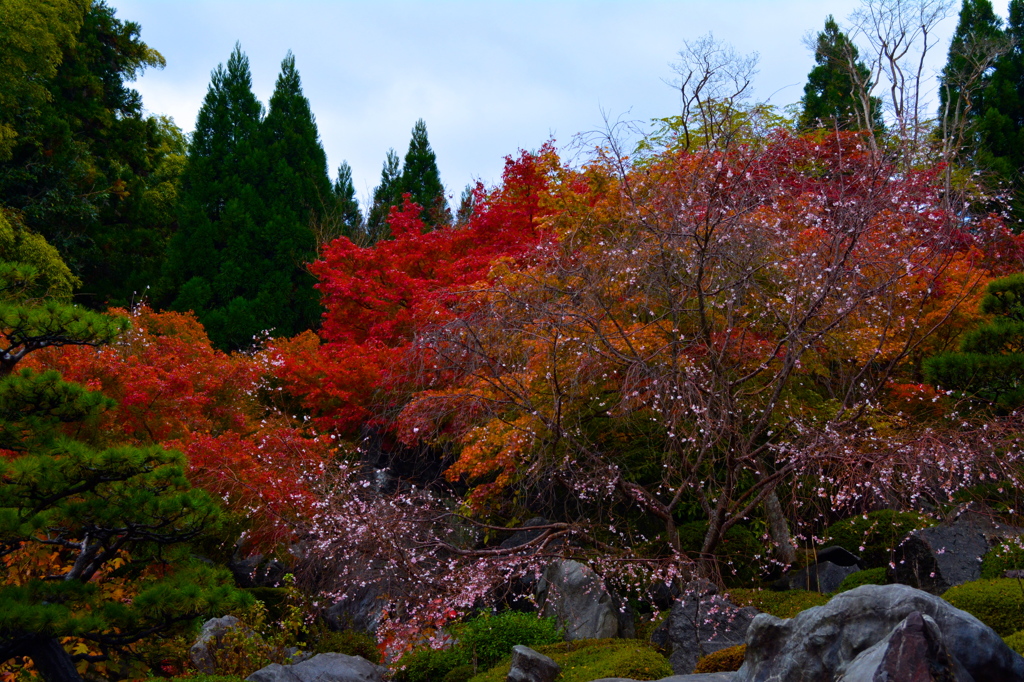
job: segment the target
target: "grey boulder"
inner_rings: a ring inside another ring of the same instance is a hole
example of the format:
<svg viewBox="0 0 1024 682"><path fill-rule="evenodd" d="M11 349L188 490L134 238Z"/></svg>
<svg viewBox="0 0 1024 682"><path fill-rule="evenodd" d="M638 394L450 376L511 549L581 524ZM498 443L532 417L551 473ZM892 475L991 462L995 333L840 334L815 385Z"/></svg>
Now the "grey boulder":
<svg viewBox="0 0 1024 682"><path fill-rule="evenodd" d="M950 524L944 524L915 531L910 534L896 552L893 571L896 582L912 586L939 596L953 586L980 579L981 561L990 548L1003 539L1020 534L1020 529L995 524L988 518L976 513L969 512L963 514Z"/></svg>
<svg viewBox="0 0 1024 682"><path fill-rule="evenodd" d="M245 628L236 617L228 615L218 618L214 618L205 622L199 635L189 650L189 659L192 664L199 672L207 674L214 674L216 662L216 653L220 646L222 638L231 631Z"/></svg>
<svg viewBox="0 0 1024 682"><path fill-rule="evenodd" d="M838 565L828 561L819 562L791 574L785 576L774 584L774 589L791 590L799 589L826 593L835 592L846 577L860 570L856 564L846 566Z"/></svg>
<svg viewBox="0 0 1024 682"><path fill-rule="evenodd" d="M717 673L689 674L690 675L675 675L656 681L659 682L732 682L735 676L735 672L719 672ZM626 678L602 678L593 682L637 682Z"/></svg>
<svg viewBox="0 0 1024 682"><path fill-rule="evenodd" d="M606 588L600 576L588 567L573 560L555 561L544 571L536 587L536 597L543 616L553 617L566 629L566 640L592 639L635 636L635 629L632 611L620 608L620 603Z"/></svg>
<svg viewBox="0 0 1024 682"><path fill-rule="evenodd" d="M678 675L687 675L693 672L699 659L716 651L744 643L748 627L759 612L753 607L739 607L718 594L717 586L707 581L697 580L687 584L680 598L675 602L666 621L652 637L656 644L670 650L669 661L673 671Z"/></svg>
<svg viewBox="0 0 1024 682"><path fill-rule="evenodd" d="M783 620L767 614L758 615L748 629L745 662L735 677L735 682L811 682L877 680L927 680L905 672L938 666L948 681L1024 682L1024 658L1012 651L995 632L973 617L935 596L905 585L866 585L836 596L825 605L808 609L791 619ZM906 677L886 675L899 662ZM924 668L913 668L919 662Z"/></svg>
<svg viewBox="0 0 1024 682"><path fill-rule="evenodd" d="M516 644L513 648L510 671L506 678L507 682L552 682L561 673L561 667L550 658L528 647Z"/></svg>
<svg viewBox="0 0 1024 682"><path fill-rule="evenodd" d="M376 665L359 656L350 656L338 653L323 653L302 662L291 665L272 664L253 673L246 678L249 682L382 682L386 669Z"/></svg>

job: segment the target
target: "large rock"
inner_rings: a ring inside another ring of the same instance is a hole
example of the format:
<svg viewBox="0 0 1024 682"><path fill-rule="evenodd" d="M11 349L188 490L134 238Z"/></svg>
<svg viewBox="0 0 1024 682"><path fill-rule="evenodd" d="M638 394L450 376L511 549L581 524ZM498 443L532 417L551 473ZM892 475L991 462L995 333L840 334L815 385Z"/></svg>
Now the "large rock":
<svg viewBox="0 0 1024 682"><path fill-rule="evenodd" d="M602 579L591 568L572 560L553 562L544 572L538 582L536 597L543 616L553 617L566 629L566 640L592 639L636 636L632 610L626 608L620 608L621 604L605 587Z"/></svg>
<svg viewBox="0 0 1024 682"><path fill-rule="evenodd" d="M552 682L561 672L561 667L550 658L523 645L515 645L513 649L510 672L506 678L507 682Z"/></svg>
<svg viewBox="0 0 1024 682"><path fill-rule="evenodd" d="M752 607L741 608L719 595L715 584L698 579L687 584L681 597L673 605L668 618L652 637L654 642L670 651L669 660L673 672L679 675L687 675L693 672L699 659L719 650L744 643L748 627L759 612Z"/></svg>
<svg viewBox="0 0 1024 682"><path fill-rule="evenodd" d="M735 672L719 672L717 673L708 673L684 675L675 675L656 681L659 682L732 682L735 676ZM602 678L593 682L635 682L637 681L626 678Z"/></svg>
<svg viewBox="0 0 1024 682"><path fill-rule="evenodd" d="M950 523L913 531L895 553L894 572L895 581L935 594L940 595L953 586L980 579L981 560L991 547L1002 539L1018 535L1021 530L995 524L987 517L969 511Z"/></svg>
<svg viewBox="0 0 1024 682"><path fill-rule="evenodd" d="M265 559L264 555L258 554L243 558L236 554L227 564L235 579L237 585L244 588L267 587L277 587L281 585L284 577L288 571L288 567L283 563L275 559Z"/></svg>
<svg viewBox="0 0 1024 682"><path fill-rule="evenodd" d="M317 655L305 661L291 665L272 664L253 673L246 678L249 682L382 682L386 669L376 665L359 656L352 656L336 653L326 653Z"/></svg>
<svg viewBox="0 0 1024 682"><path fill-rule="evenodd" d="M231 631L246 628L236 617L228 615L223 617L211 619L205 622L199 635L191 647L189 653L189 660L200 673L215 674L216 652L220 647L222 638Z"/></svg>
<svg viewBox="0 0 1024 682"><path fill-rule="evenodd" d="M826 561L817 563L785 576L772 585L773 589L786 590L806 590L827 593L835 592L846 577L860 570L857 565L843 566Z"/></svg>
<svg viewBox="0 0 1024 682"><path fill-rule="evenodd" d="M995 632L973 617L935 596L905 585L866 585L836 596L825 605L809 609L786 621L766 614L757 615L748 631L746 658L734 682L761 682L772 680L791 682L822 682L834 680L901 680L934 679L914 677L917 671L931 666L940 673L944 665L946 677L933 678L950 681L1021 682L1024 678L1024 659L1009 648ZM885 676L890 669L906 676ZM859 677L846 679L846 672Z"/></svg>
<svg viewBox="0 0 1024 682"><path fill-rule="evenodd" d="M343 630L352 629L371 634L375 632L383 615L386 602L380 584L373 582L367 582L360 586L353 586L343 598L336 602L325 611L324 616L330 627L336 630Z"/></svg>

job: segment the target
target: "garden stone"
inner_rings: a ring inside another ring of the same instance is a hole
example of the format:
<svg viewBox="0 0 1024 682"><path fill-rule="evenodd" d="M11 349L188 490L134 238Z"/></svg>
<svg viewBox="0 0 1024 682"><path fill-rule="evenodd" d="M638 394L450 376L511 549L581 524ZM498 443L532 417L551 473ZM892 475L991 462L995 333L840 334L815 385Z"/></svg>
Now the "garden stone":
<svg viewBox="0 0 1024 682"><path fill-rule="evenodd" d="M773 584L773 589L784 590L806 590L827 593L835 592L846 577L860 570L856 563L849 565L838 565L828 561L819 562L793 573L785 576Z"/></svg>
<svg viewBox="0 0 1024 682"><path fill-rule="evenodd" d="M550 658L528 647L521 645L515 645L513 649L510 672L506 678L507 682L552 682L561 672L561 667Z"/></svg>
<svg viewBox="0 0 1024 682"><path fill-rule="evenodd" d="M371 634L375 632L384 611L384 601L381 587L374 583L368 582L362 586L350 589L344 598L340 600L327 609L324 615L325 619L330 627L335 630L343 630L350 629Z"/></svg>
<svg viewBox="0 0 1024 682"><path fill-rule="evenodd" d="M861 559L841 546L833 545L816 552L815 561L819 564L827 562L843 567L856 566L860 569L866 568Z"/></svg>
<svg viewBox="0 0 1024 682"><path fill-rule="evenodd" d="M189 659L193 666L201 673L214 674L216 661L215 653L220 647L220 639L231 631L246 628L236 617L228 615L223 617L211 619L205 622L199 635L189 650Z"/></svg>
<svg viewBox="0 0 1024 682"><path fill-rule="evenodd" d="M523 530L516 531L510 536L501 542L499 546L504 549L512 549L526 544L538 538L543 534L544 530L526 530L531 527L548 525L550 522L546 519L542 517L534 517L522 524Z"/></svg>
<svg viewBox="0 0 1024 682"><path fill-rule="evenodd" d="M386 669L376 665L359 656L350 656L338 653L323 653L302 662L290 665L272 664L253 673L246 678L249 682L382 682Z"/></svg>
<svg viewBox="0 0 1024 682"><path fill-rule="evenodd" d="M662 647L670 650L669 661L673 671L678 675L687 675L693 672L700 658L723 649L745 643L746 630L759 612L753 607L739 607L718 594L717 587L712 583L697 579L687 584L681 597L673 605L668 618L652 636L652 641Z"/></svg>
<svg viewBox="0 0 1024 682"><path fill-rule="evenodd" d="M735 682L774 680L789 682L818 682L842 679L848 668L851 674L869 668L873 660L882 665L892 661L900 641L907 647L931 652L938 658L944 645L953 666L962 666L959 679L992 682L1019 682L1024 679L1024 658L1012 651L992 629L938 597L905 585L866 585L833 597L827 604L809 609L788 620L761 613L754 619L747 633L745 662L736 675ZM886 640L885 644L868 653L868 657L853 665L859 656ZM915 612L919 614L924 625L910 616ZM938 633L928 625L928 618L935 623Z"/></svg>
<svg viewBox="0 0 1024 682"><path fill-rule="evenodd" d="M605 587L602 579L590 568L573 560L555 561L547 567L537 584L536 598L541 607L541 614L546 617L554 617L566 631L565 640L594 639L635 636L632 611L627 608L620 612L619 603Z"/></svg>
<svg viewBox="0 0 1024 682"><path fill-rule="evenodd" d="M916 587L939 596L953 586L980 579L982 557L1000 540L1020 534L1020 530L996 524L986 517L969 511L950 523L913 531L896 551L893 571L896 582Z"/></svg>
<svg viewBox="0 0 1024 682"><path fill-rule="evenodd" d="M718 672L716 673L707 673L684 675L675 675L656 681L659 682L730 682L734 680L735 672ZM637 682L628 678L602 678L593 682Z"/></svg>
<svg viewBox="0 0 1024 682"><path fill-rule="evenodd" d="M266 560L263 554L256 554L242 559L237 555L230 560L227 565L239 587L247 588L266 587L279 587L288 570L285 564L275 559Z"/></svg>
<svg viewBox="0 0 1024 682"><path fill-rule="evenodd" d="M846 667L842 677L843 682L873 682L877 680L899 680L903 682L931 682L937 679L946 682L974 682L972 678L950 654L937 623L930 617L914 611L882 640L860 654Z"/></svg>

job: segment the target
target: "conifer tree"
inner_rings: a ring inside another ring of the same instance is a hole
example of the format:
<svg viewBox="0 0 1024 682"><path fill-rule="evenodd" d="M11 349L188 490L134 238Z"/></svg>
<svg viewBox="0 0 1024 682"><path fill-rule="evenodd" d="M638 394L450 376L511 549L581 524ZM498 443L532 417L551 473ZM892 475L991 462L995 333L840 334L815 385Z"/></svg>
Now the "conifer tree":
<svg viewBox="0 0 1024 682"><path fill-rule="evenodd" d="M804 130L820 127L845 129L863 127L864 109L861 96L871 90L870 71L858 58L858 50L830 15L826 20L824 30L818 34L815 47L815 66L809 73L802 100L802 110L798 124ZM871 128L880 129L882 124L880 99L870 96Z"/></svg>
<svg viewBox="0 0 1024 682"><path fill-rule="evenodd" d="M409 193L412 201L423 207L422 219L429 229L451 223L451 214L446 200L444 187L441 182L435 154L429 143L425 122L420 118L414 125L408 150L404 158L403 167L400 182L401 194Z"/></svg>
<svg viewBox="0 0 1024 682"><path fill-rule="evenodd" d="M112 405L102 394L63 380L56 371L15 370L25 355L48 346L95 345L111 341L128 322L69 305L74 277L46 241L12 224L0 214L0 436L5 455L0 462L0 648L0 664L16 656L28 656L46 682L80 681L74 662L85 659L99 660L144 638L240 603L226 573L190 560L175 547L200 536L215 524L219 509L206 493L191 489L184 475L183 456L159 447L113 447L69 437L66 427L90 419ZM120 581L120 597L112 598L99 584ZM85 648L68 652L61 639L75 637ZM120 578L108 573L114 560L127 567ZM147 571L148 563L158 564L156 571Z"/></svg>
<svg viewBox="0 0 1024 682"><path fill-rule="evenodd" d="M977 118L985 107L982 96L990 77L988 66L997 55L1005 49L1005 39L1001 19L995 14L990 0L963 0L956 29L950 44L947 61L940 78L940 117L948 130L968 124Z"/></svg>
<svg viewBox="0 0 1024 682"><path fill-rule="evenodd" d="M367 216L366 225L368 240L371 244L387 238L391 235L386 222L391 207L400 205L402 197L400 159L394 149L389 149L382 168L380 181L373 193L372 203Z"/></svg>
<svg viewBox="0 0 1024 682"><path fill-rule="evenodd" d="M333 185L333 191L337 207L338 219L340 223L340 233L357 241L361 241L363 236L363 219L357 198L352 176L352 170L346 160L339 165L337 177Z"/></svg>

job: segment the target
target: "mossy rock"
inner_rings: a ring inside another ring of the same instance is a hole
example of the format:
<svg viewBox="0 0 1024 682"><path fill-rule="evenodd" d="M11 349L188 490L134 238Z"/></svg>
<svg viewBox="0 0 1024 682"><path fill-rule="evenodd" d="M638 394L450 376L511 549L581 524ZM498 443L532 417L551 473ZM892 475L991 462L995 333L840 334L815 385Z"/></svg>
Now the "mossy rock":
<svg viewBox="0 0 1024 682"><path fill-rule="evenodd" d="M703 673L726 672L738 671L742 665L745 657L746 644L726 648L703 657L699 659L693 673Z"/></svg>
<svg viewBox="0 0 1024 682"><path fill-rule="evenodd" d="M1024 587L1017 579L983 579L952 587L941 596L955 607L973 615L991 628L1002 637L1024 630Z"/></svg>
<svg viewBox="0 0 1024 682"><path fill-rule="evenodd" d="M828 597L817 592L802 590L777 591L737 588L729 589L725 596L732 602L741 607L752 606L762 612L782 618L791 618L801 611L827 603Z"/></svg>
<svg viewBox="0 0 1024 682"><path fill-rule="evenodd" d="M755 534L742 526L734 525L727 530L715 552L723 580L729 585L738 585L749 584L758 579L761 568L754 559L755 556L765 556L767 551L765 544L759 540ZM681 549L695 556L701 550L708 527L707 521L698 521L681 525L678 529Z"/></svg>
<svg viewBox="0 0 1024 682"><path fill-rule="evenodd" d="M865 585L883 585L890 584L887 575L888 570L885 566L859 571L847 576L841 583L836 593L844 592Z"/></svg>
<svg viewBox="0 0 1024 682"><path fill-rule="evenodd" d="M864 515L858 515L836 523L826 529L825 535L827 544L840 546L861 558L868 567L879 567L888 565L895 550L910 532L933 525L934 521L914 512L902 512L891 510L877 510Z"/></svg>
<svg viewBox="0 0 1024 682"><path fill-rule="evenodd" d="M562 669L561 675L557 678L558 682L584 682L607 677L637 680L658 680L674 674L666 658L660 654L649 644L639 640L617 639L581 640L537 647L536 651L553 659ZM511 655L498 665L472 678L470 682L504 682L511 666Z"/></svg>
<svg viewBox="0 0 1024 682"><path fill-rule="evenodd" d="M1007 570L1024 570L1024 548L1012 540L995 546L984 555L981 567L981 578L990 579L1002 578Z"/></svg>
<svg viewBox="0 0 1024 682"><path fill-rule="evenodd" d="M1005 643L1013 650L1019 654L1024 655L1024 631L1019 631L1003 638Z"/></svg>

